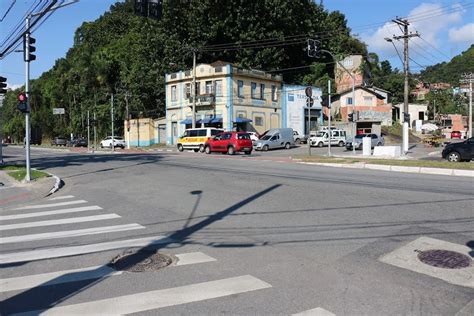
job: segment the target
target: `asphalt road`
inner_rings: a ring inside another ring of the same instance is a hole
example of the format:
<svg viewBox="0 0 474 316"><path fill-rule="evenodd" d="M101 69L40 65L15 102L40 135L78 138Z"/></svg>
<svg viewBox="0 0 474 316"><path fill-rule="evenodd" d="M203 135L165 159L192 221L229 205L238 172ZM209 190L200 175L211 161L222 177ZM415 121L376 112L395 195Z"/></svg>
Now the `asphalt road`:
<svg viewBox="0 0 474 316"><path fill-rule="evenodd" d="M63 315L73 313L120 313L184 315L290 315L317 308L339 315L471 315L474 311L474 224L474 183L472 178L436 176L350 169L329 168L292 163L276 154L249 157L184 153L138 154L79 154L42 150L32 150L32 166L60 175L67 185L54 195L63 199L28 202L22 210L3 209L1 225L1 315L46 310ZM170 266L155 272L101 274L110 260L124 251L123 247L100 251L104 245L133 239L155 244L150 247L181 258L183 254L202 253L187 264ZM415 250L428 247L465 252L471 258L470 267L461 269L434 268L420 262L413 250L406 257L389 255L420 241ZM23 150L7 147L5 153L7 162L20 158ZM104 227L123 226L123 231L101 232ZM78 251L79 255L65 256L66 251ZM89 272L69 272L90 267ZM90 277L91 270L103 277ZM404 264L392 262L393 256ZM91 207L79 212L80 207Z"/></svg>

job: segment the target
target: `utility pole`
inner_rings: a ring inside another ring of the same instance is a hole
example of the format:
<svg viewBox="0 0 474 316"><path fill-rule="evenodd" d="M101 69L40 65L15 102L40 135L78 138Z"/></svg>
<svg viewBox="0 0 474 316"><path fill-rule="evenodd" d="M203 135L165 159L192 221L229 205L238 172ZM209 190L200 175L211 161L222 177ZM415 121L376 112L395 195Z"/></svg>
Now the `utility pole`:
<svg viewBox="0 0 474 316"><path fill-rule="evenodd" d="M408 100L409 92L409 55L408 44L409 38L413 37L417 37L420 35L417 33L409 33L408 30L409 23L407 19L403 20L399 18L392 20L392 21L402 27L403 27L403 35L399 36L393 36L393 39L397 40L404 39L404 73L405 77L404 86L404 97L403 130L402 152L404 156L408 152L409 144L409 121L410 121Z"/></svg>
<svg viewBox="0 0 474 316"><path fill-rule="evenodd" d="M470 72L472 73L466 73L461 76L465 79L461 79L461 83L469 83L469 108L468 125L468 129L469 129L468 133L468 137L471 138L473 134L472 129L472 119L473 121L472 114L472 83L474 79L474 73Z"/></svg>
<svg viewBox="0 0 474 316"><path fill-rule="evenodd" d="M130 149L130 118L129 113L128 96L128 90L125 94L126 110L127 129L127 149Z"/></svg>
<svg viewBox="0 0 474 316"><path fill-rule="evenodd" d="M193 48L193 92L192 111L192 128L195 128L196 126L196 114L195 116L196 108L196 50L197 49Z"/></svg>
<svg viewBox="0 0 474 316"><path fill-rule="evenodd" d="M111 97L111 125L112 135L111 133L112 140L111 147L113 153L115 151L114 147L114 95L112 92Z"/></svg>
<svg viewBox="0 0 474 316"><path fill-rule="evenodd" d="M31 182L30 152L30 108L29 82L30 74L30 61L29 57L30 53L29 51L30 45L29 46L30 30L30 23L31 15L26 16L26 31L24 40L25 42L24 48L25 64L25 93L27 98L26 101L27 107L26 105L25 126L25 138L26 174L25 178L26 182Z"/></svg>
<svg viewBox="0 0 474 316"><path fill-rule="evenodd" d="M90 152L90 114L88 109L87 112L87 152Z"/></svg>
<svg viewBox="0 0 474 316"><path fill-rule="evenodd" d="M328 127L329 131L328 133L329 137L328 148L328 155L330 158L331 154L331 141L332 137L331 122L331 80L328 80Z"/></svg>
<svg viewBox="0 0 474 316"><path fill-rule="evenodd" d="M94 129L93 127L94 131L93 131L94 133L94 152L97 148L97 129L96 125L97 127L96 113L94 109L93 119L94 123Z"/></svg>

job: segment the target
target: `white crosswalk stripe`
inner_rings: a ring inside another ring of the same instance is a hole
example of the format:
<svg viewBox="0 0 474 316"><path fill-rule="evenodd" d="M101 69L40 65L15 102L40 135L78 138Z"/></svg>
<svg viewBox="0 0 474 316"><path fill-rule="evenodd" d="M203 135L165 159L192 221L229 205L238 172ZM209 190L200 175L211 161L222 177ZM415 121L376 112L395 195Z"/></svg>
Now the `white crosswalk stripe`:
<svg viewBox="0 0 474 316"><path fill-rule="evenodd" d="M38 217L54 215L72 213L76 212L80 212L96 210L101 210L102 208L98 206L84 206L86 207L81 207L62 209L51 211L36 212L32 213L27 213L12 215L6 215L0 216L0 221L11 220L16 220L20 219Z"/></svg>
<svg viewBox="0 0 474 316"><path fill-rule="evenodd" d="M336 316L335 314L326 310L322 308L318 307L319 308L316 308L298 313L296 314L291 315L293 316Z"/></svg>
<svg viewBox="0 0 474 316"><path fill-rule="evenodd" d="M56 315L118 315L135 313L194 302L233 295L242 293L271 288L271 285L261 280L250 275L241 276L171 288L115 297L101 300L51 308L47 310L39 310L18 314L17 315Z"/></svg>
<svg viewBox="0 0 474 316"><path fill-rule="evenodd" d="M48 199L50 200L48 201L52 201L65 199L74 198L74 196L72 195L68 195L64 196L60 196Z"/></svg>
<svg viewBox="0 0 474 316"><path fill-rule="evenodd" d="M87 203L87 201L83 200L78 200L74 201L62 202L45 204L35 205L29 205L16 208L13 210L18 210L37 209L44 208L61 206L78 204Z"/></svg>
<svg viewBox="0 0 474 316"><path fill-rule="evenodd" d="M32 241L53 239L73 237L77 237L89 235L102 234L116 232L135 230L140 229L144 229L145 227L141 225L137 224L124 224L126 225L104 226L100 227L83 229L75 230L70 230L53 232L33 234L17 236L5 237L0 238L0 244L5 244L23 242Z"/></svg>

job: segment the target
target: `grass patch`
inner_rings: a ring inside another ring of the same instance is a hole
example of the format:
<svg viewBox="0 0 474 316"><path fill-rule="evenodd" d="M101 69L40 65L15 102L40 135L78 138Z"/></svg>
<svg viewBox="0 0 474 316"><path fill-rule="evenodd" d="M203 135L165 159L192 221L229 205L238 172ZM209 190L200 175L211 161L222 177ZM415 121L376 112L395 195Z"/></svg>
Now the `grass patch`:
<svg viewBox="0 0 474 316"><path fill-rule="evenodd" d="M26 168L25 167L24 165L3 165L5 166L0 166L0 170L5 171L18 170L22 168Z"/></svg>
<svg viewBox="0 0 474 316"><path fill-rule="evenodd" d="M8 171L10 171L6 173L13 178L18 181L22 181L25 178L26 174L26 168L23 166L6 166L2 167L2 170ZM32 180L34 180L45 177L48 177L49 175L48 173L41 171L32 169L31 172L31 176Z"/></svg>
<svg viewBox="0 0 474 316"><path fill-rule="evenodd" d="M474 170L474 163L466 162L453 163L446 161L435 161L413 160L384 159L375 159L353 158L325 157L311 156L302 156L294 158L300 159L305 162L326 163L345 163L350 164L363 162L367 164L393 165L398 166L417 167L436 168L451 169L470 170Z"/></svg>

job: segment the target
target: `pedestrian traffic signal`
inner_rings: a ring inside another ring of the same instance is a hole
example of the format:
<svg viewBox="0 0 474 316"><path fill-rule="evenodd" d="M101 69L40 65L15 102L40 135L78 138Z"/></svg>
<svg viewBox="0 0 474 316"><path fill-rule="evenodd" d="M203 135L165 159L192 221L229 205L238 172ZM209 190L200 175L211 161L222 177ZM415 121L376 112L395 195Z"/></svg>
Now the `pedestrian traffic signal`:
<svg viewBox="0 0 474 316"><path fill-rule="evenodd" d="M3 77L0 76L0 94L6 94L7 90L6 91L7 83L6 85L7 78Z"/></svg>
<svg viewBox="0 0 474 316"><path fill-rule="evenodd" d="M24 34L23 49L24 57L24 61L28 62L36 60L36 55L32 53L35 52L37 48L33 45L36 43L36 39L33 38L29 32L28 32Z"/></svg>
<svg viewBox="0 0 474 316"><path fill-rule="evenodd" d="M348 121L350 122L354 122L354 113L352 112L348 114Z"/></svg>
<svg viewBox="0 0 474 316"><path fill-rule="evenodd" d="M25 93L24 92L20 92L18 96L18 103L17 108L20 112L25 113L29 112L28 111L27 97Z"/></svg>
<svg viewBox="0 0 474 316"><path fill-rule="evenodd" d="M403 117L404 115L404 122L409 123L410 121L410 114L408 113L404 113Z"/></svg>

